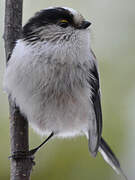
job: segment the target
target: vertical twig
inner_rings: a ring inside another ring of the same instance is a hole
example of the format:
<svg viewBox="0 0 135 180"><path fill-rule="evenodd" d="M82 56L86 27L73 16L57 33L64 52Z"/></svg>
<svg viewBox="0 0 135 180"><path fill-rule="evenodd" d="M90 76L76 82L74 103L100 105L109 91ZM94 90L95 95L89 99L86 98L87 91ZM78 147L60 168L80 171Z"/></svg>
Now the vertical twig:
<svg viewBox="0 0 135 180"><path fill-rule="evenodd" d="M4 35L5 45L6 59L8 63L8 61L13 49L16 41L21 35L22 23L22 12L23 0L6 0L5 13L5 26ZM13 152L21 151L28 152L29 148L28 139L28 124L25 118L20 114L19 109L17 109L15 105L11 100L9 96L10 114L10 126L11 146L11 154L13 154ZM11 180L29 180L32 167L33 164L31 159L27 158L28 159L24 158L25 159L11 159Z"/></svg>

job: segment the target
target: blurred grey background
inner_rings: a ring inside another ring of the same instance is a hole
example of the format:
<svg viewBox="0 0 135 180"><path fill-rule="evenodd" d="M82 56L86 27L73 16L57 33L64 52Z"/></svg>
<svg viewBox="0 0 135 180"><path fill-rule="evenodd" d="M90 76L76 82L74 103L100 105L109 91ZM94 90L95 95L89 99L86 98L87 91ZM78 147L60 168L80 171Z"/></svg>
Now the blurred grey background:
<svg viewBox="0 0 135 180"><path fill-rule="evenodd" d="M98 59L99 63L101 80L102 94L103 116L104 127L103 128L103 135L108 142L119 159L124 170L130 180L135 180L135 132L134 130L135 126L135 47L135 0L118 0L120 1L112 0L84 0L86 1L78 0L63 0L59 1L49 0L41 0L35 1L29 0L24 2L23 24L38 10L51 6L65 6L73 8L80 11L86 18L92 22L92 33L91 37L92 41L92 47ZM79 137L72 139L54 139L38 152L36 156L36 165L33 170L32 175L32 180L40 179L57 180L75 180L73 179L82 180L82 179L89 180L122 180L122 177L119 176L107 165L99 154L96 159L91 157L88 151L87 141L85 137ZM0 24L0 99L0 180L8 180L10 170L8 156L10 155L9 126L9 118L7 97L2 90L2 80L5 67L4 44L2 39L4 20L4 8L5 0L0 0L0 15L1 19ZM32 130L30 130L30 148L34 147L41 143L43 139L42 139Z"/></svg>

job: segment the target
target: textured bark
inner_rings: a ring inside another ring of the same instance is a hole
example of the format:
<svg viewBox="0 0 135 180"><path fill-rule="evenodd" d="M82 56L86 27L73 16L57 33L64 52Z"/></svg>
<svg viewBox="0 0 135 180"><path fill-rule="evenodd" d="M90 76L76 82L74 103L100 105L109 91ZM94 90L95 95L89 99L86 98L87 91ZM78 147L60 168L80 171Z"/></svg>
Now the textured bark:
<svg viewBox="0 0 135 180"><path fill-rule="evenodd" d="M8 62L16 41L21 35L22 23L22 10L23 0L6 0L5 11L5 27L4 34L5 46L6 58L7 62ZM11 152L11 156L15 152L21 151L22 152L28 152L29 148L28 139L28 123L26 119L20 114L19 110L11 100L10 96L9 98L10 112L10 124ZM11 180L28 180L30 179L30 175L33 163L32 159L24 157L25 158L11 158Z"/></svg>

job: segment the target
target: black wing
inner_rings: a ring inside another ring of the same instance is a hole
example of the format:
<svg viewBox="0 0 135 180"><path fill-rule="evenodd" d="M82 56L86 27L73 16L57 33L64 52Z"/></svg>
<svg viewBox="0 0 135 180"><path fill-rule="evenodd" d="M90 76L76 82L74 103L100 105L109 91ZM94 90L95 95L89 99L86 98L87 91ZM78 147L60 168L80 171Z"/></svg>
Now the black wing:
<svg viewBox="0 0 135 180"><path fill-rule="evenodd" d="M121 168L120 164L117 158L109 146L101 136L102 130L102 112L101 108L100 91L100 87L99 76L96 63L96 58L93 52L92 53L93 57L93 61L94 63L92 68L90 69L89 70L89 79L88 81L92 89L92 95L91 99L93 104L94 114L92 117L93 117L92 122L90 125L89 134L89 149L93 156L96 156L97 152L98 151L99 151L107 163L119 174L124 175L122 176L126 179L124 180L128 180L128 179Z"/></svg>
<svg viewBox="0 0 135 180"><path fill-rule="evenodd" d="M95 57L92 51L93 57L93 65L91 69L89 69L89 77L88 81L91 87L92 92L92 96L90 97L93 104L94 109L93 107L94 112L91 120L88 134L89 136L89 149L93 156L96 156L99 146L101 137L102 129L102 112L101 108L100 91L100 87L99 76L96 64Z"/></svg>

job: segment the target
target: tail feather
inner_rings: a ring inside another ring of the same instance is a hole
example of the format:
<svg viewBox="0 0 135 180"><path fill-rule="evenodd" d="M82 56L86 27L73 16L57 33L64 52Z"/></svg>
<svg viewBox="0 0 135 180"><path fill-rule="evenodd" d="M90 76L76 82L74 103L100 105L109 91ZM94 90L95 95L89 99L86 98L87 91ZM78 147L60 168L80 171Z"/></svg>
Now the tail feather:
<svg viewBox="0 0 135 180"><path fill-rule="evenodd" d="M101 139L100 145L99 147L99 151L103 157L106 162L115 170L117 174L119 174L124 175L122 176L126 179L124 180L128 180L126 176L120 166L120 164L118 160L108 145L102 137Z"/></svg>

